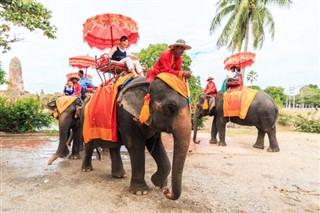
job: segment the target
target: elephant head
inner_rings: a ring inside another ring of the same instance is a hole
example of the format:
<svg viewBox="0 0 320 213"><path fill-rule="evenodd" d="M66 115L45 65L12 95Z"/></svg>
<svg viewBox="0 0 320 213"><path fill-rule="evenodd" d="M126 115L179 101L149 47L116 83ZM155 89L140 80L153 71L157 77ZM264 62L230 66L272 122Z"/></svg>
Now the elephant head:
<svg viewBox="0 0 320 213"><path fill-rule="evenodd" d="M72 153L70 157L75 159L79 158L80 144L82 140L81 130L78 129L79 125L79 118L81 111L82 105L82 101L78 98L74 96L61 96L54 102L48 103L48 107L52 110L57 114L57 118L59 121L59 144L57 149L54 155L47 161L50 166L58 157L64 157L69 154L69 150L67 146L74 138L72 150ZM60 107L60 103L64 101L67 103L61 104L66 107ZM71 134L70 129L73 129Z"/></svg>
<svg viewBox="0 0 320 213"><path fill-rule="evenodd" d="M188 151L191 135L191 116L190 107L187 98L181 95L162 80L157 77L148 88L148 86L145 81L141 81L143 85L134 83L121 92L118 99L118 105L130 113L135 119L137 123L141 128L141 132L143 132L146 139L150 138L157 133L163 132L172 133L174 140L174 150L172 164L172 192L162 186L164 194L168 198L174 200L179 198L181 194L182 175L185 161ZM150 95L150 101L149 105L150 109L150 117L142 124L138 121L141 110L144 104L144 98L148 91Z"/></svg>
<svg viewBox="0 0 320 213"><path fill-rule="evenodd" d="M212 116L213 114L213 109L215 106L215 98L209 95L204 94L200 94L198 98L198 101L195 110L193 120L193 128L194 132L193 137L193 142L197 144L200 143L200 140L197 140L197 137L198 121L201 117L206 116Z"/></svg>

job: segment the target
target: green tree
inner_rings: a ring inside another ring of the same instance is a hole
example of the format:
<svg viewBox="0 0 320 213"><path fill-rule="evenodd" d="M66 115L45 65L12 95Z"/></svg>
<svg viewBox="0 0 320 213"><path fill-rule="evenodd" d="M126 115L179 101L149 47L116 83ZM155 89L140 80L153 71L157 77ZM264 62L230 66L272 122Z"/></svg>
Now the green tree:
<svg viewBox="0 0 320 213"><path fill-rule="evenodd" d="M23 40L23 38L19 38L12 34L12 27L15 26L22 27L31 31L39 30L42 31L44 36L51 39L56 39L56 34L57 28L53 25L51 25L50 20L52 18L51 11L47 10L43 5L35 0L0 0L0 48L3 54L11 49L10 44L11 43Z"/></svg>
<svg viewBox="0 0 320 213"><path fill-rule="evenodd" d="M314 106L320 106L320 90L317 85L310 84L301 88L299 92L296 97L296 103L299 104Z"/></svg>
<svg viewBox="0 0 320 213"><path fill-rule="evenodd" d="M260 91L261 90L260 86L254 85L250 86L248 86L249 88L254 89Z"/></svg>
<svg viewBox="0 0 320 213"><path fill-rule="evenodd" d="M286 94L285 96L284 91L285 89L283 87L269 86L263 90L265 92L271 96L275 101L278 104L283 105L284 102L285 104Z"/></svg>
<svg viewBox="0 0 320 213"><path fill-rule="evenodd" d="M6 73L5 72L2 68L1 61L0 63L0 85L6 84L9 82L4 78L6 77Z"/></svg>
<svg viewBox="0 0 320 213"><path fill-rule="evenodd" d="M252 87L252 83L257 80L258 75L257 72L256 72L253 70L251 70L248 74L246 78L250 83Z"/></svg>
<svg viewBox="0 0 320 213"><path fill-rule="evenodd" d="M270 11L267 7L268 5L275 4L281 7L289 7L292 2L291 0L219 0L217 3L217 12L211 23L210 29L210 33L213 33L221 24L223 20L228 17L228 19L216 44L218 48L225 46L233 52L236 50L241 51L244 40L245 42L243 51L248 51L249 37L249 32L251 29L251 33L253 40L252 44L255 49L262 48L265 37L265 29L267 27L272 39L274 38L275 30L275 23L272 15Z"/></svg>
<svg viewBox="0 0 320 213"><path fill-rule="evenodd" d="M161 44L150 44L147 48L143 49L138 53L135 54L139 57L139 59L141 64L147 66L149 70L150 69L158 59L160 57L161 53L167 49L168 49L168 45L163 43ZM183 63L182 70L187 71L191 70L190 69L190 66L192 61L190 57L185 52L182 57L183 59Z"/></svg>

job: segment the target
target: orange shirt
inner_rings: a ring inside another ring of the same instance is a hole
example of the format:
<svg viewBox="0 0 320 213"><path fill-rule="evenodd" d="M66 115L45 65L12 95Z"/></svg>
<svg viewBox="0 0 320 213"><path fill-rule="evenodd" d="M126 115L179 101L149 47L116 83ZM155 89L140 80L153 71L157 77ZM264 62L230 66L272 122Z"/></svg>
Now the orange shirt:
<svg viewBox="0 0 320 213"><path fill-rule="evenodd" d="M215 97L216 97L217 90L216 87L215 83L213 81L209 81L206 86L206 87L203 92L204 93L208 93L208 95Z"/></svg>
<svg viewBox="0 0 320 213"><path fill-rule="evenodd" d="M182 57L175 59L174 55L173 50L169 49L171 50L167 50L162 53L159 58L155 63L151 69L147 74L147 81L151 82L156 76L162 72L165 72L173 74L179 76L179 74L182 68Z"/></svg>

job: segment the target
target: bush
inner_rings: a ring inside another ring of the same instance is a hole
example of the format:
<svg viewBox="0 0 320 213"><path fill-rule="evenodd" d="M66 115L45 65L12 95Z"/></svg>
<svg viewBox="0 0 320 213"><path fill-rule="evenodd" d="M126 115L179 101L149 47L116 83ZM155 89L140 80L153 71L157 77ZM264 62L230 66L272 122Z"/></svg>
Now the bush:
<svg viewBox="0 0 320 213"><path fill-rule="evenodd" d="M30 97L20 98L16 100L0 97L0 131L11 133L19 133L34 132L38 129L45 127L49 127L52 121L52 118L49 113L45 113L43 104L40 102L39 98Z"/></svg>
<svg viewBox="0 0 320 213"><path fill-rule="evenodd" d="M320 133L320 121L310 114L309 113L307 117L303 117L303 116L299 114L295 118L294 126L296 131L305 132L316 133Z"/></svg>
<svg viewBox="0 0 320 213"><path fill-rule="evenodd" d="M293 126L294 122L293 118L295 118L291 115L287 114L280 111L279 114L278 119L277 121L279 125L280 123L280 125L288 127Z"/></svg>

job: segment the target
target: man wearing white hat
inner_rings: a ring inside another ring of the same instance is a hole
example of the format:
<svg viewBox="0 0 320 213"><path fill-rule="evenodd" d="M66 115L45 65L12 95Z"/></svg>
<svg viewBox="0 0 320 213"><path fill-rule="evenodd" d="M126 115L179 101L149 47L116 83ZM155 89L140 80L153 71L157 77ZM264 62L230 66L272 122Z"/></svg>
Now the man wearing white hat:
<svg viewBox="0 0 320 213"><path fill-rule="evenodd" d="M213 97L216 97L217 91L215 83L213 82L214 78L210 77L208 77L207 82L208 82L205 89L204 88L203 94L205 94L209 95Z"/></svg>
<svg viewBox="0 0 320 213"><path fill-rule="evenodd" d="M185 50L187 50L191 49L191 46L187 45L185 41L181 39L179 39L173 44L169 45L170 50L165 50L160 56L160 57L155 63L151 69L147 74L147 81L151 82L156 76L162 72L165 72L170 73L176 75L180 77L185 77L186 79L191 77L191 72L189 71L182 71L182 56Z"/></svg>

